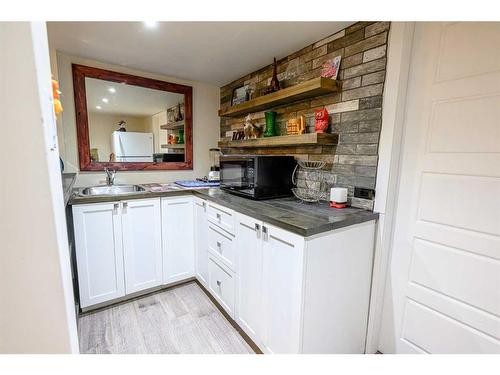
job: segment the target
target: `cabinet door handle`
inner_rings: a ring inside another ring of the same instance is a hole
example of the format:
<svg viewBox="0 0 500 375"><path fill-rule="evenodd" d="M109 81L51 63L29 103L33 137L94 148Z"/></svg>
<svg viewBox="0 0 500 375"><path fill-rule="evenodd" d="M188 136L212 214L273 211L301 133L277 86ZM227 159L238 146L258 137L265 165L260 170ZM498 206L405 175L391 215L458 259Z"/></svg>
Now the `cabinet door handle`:
<svg viewBox="0 0 500 375"><path fill-rule="evenodd" d="M222 283L220 280L217 280L216 282L218 287L220 287Z"/></svg>
<svg viewBox="0 0 500 375"><path fill-rule="evenodd" d="M123 208L125 214L128 207L128 202L123 202Z"/></svg>
<svg viewBox="0 0 500 375"><path fill-rule="evenodd" d="M262 226L262 232L264 236L264 240L267 240L268 238L268 228L266 226Z"/></svg>
<svg viewBox="0 0 500 375"><path fill-rule="evenodd" d="M118 213L119 203L115 203L113 206L113 212L114 214Z"/></svg>
<svg viewBox="0 0 500 375"><path fill-rule="evenodd" d="M206 202L203 201L202 204L204 211L206 211Z"/></svg>
<svg viewBox="0 0 500 375"><path fill-rule="evenodd" d="M257 237L258 238L260 238L260 225L257 223L255 223L255 229Z"/></svg>

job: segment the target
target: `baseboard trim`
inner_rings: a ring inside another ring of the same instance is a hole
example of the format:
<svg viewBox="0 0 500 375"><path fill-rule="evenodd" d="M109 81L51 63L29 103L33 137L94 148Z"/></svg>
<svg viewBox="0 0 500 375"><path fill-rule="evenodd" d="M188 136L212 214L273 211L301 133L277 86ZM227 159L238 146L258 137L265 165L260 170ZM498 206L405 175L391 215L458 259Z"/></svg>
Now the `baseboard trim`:
<svg viewBox="0 0 500 375"><path fill-rule="evenodd" d="M226 319L236 330L245 341L256 354L264 354L261 350L255 343L242 329L229 315L219 303L212 295L199 281L200 280L195 279L195 281L198 285L208 297L211 301L223 315Z"/></svg>
<svg viewBox="0 0 500 375"><path fill-rule="evenodd" d="M103 310L107 308L112 307L133 301L141 298L181 286L192 282L196 280L195 277L190 277L190 278L165 285L163 285L137 292L115 299L80 309L79 317L95 312Z"/></svg>

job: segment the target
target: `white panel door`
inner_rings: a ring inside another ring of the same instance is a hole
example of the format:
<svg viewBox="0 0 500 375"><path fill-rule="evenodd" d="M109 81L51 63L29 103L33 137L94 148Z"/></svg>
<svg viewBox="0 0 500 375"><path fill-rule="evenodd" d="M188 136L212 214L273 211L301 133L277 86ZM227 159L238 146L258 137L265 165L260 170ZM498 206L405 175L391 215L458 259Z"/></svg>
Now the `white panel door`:
<svg viewBox="0 0 500 375"><path fill-rule="evenodd" d="M195 197L194 200L195 220L195 224L194 228L195 232L195 268L196 276L201 283L206 287L208 286L208 232L207 209L207 203L205 200Z"/></svg>
<svg viewBox="0 0 500 375"><path fill-rule="evenodd" d="M237 280L237 288L236 321L240 326L254 341L257 345L261 344L263 326L264 322L263 308L262 271L262 236L261 234L262 222L241 214L237 214L235 218L236 232L235 247L237 250L237 264L236 268Z"/></svg>
<svg viewBox="0 0 500 375"><path fill-rule="evenodd" d="M263 339L265 350L271 353L282 353L291 354L300 352L300 334L302 299L303 270L304 238L276 227L264 223L262 228L263 246L263 316L265 320L263 334Z"/></svg>
<svg viewBox="0 0 500 375"><path fill-rule="evenodd" d="M162 284L162 259L160 198L133 200L122 202L122 225L124 256L125 282L125 289L127 294L154 287Z"/></svg>
<svg viewBox="0 0 500 375"><path fill-rule="evenodd" d="M500 23L416 23L408 90L406 122L390 275L384 308L384 332L392 331L393 350L399 353L500 353L500 47Z"/></svg>
<svg viewBox="0 0 500 375"><path fill-rule="evenodd" d="M72 209L73 215L80 300L81 307L83 308L124 296L125 292L124 282L121 216L119 202L114 203L104 203L80 205L74 205Z"/></svg>
<svg viewBox="0 0 500 375"><path fill-rule="evenodd" d="M162 224L163 262L163 282L166 284L186 279L194 276L194 212L192 196L180 196L182 197L161 198Z"/></svg>

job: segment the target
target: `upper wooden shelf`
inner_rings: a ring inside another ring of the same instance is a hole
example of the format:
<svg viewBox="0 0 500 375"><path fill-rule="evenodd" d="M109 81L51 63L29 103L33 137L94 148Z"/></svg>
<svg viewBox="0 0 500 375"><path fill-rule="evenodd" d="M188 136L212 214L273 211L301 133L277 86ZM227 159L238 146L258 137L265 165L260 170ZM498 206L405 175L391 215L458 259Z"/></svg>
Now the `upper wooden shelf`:
<svg viewBox="0 0 500 375"><path fill-rule="evenodd" d="M175 122L160 125L160 129L167 130L174 130L183 129L184 127L184 120L179 121Z"/></svg>
<svg viewBox="0 0 500 375"><path fill-rule="evenodd" d="M338 134L324 133L306 133L308 134L296 135L278 136L234 141L232 140L222 140L218 142L219 148L250 148L273 147L301 146L328 145L336 145L338 142Z"/></svg>
<svg viewBox="0 0 500 375"><path fill-rule="evenodd" d="M341 87L341 82L328 78L318 77L287 88L282 89L276 92L261 96L243 103L232 106L226 110L219 110L219 117L235 117L250 113L268 109L281 105L291 103L296 101L318 96L339 91Z"/></svg>

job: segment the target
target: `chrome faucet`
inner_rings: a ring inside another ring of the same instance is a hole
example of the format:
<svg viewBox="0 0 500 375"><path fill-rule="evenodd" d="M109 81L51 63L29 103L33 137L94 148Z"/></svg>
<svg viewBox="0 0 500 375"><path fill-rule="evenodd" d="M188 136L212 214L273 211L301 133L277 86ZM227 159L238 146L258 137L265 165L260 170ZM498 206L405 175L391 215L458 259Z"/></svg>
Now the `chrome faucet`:
<svg viewBox="0 0 500 375"><path fill-rule="evenodd" d="M116 172L116 170L111 170L107 168L104 169L104 170L106 174L106 183L109 187L110 186L114 184L114 180Z"/></svg>

